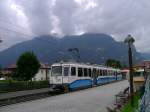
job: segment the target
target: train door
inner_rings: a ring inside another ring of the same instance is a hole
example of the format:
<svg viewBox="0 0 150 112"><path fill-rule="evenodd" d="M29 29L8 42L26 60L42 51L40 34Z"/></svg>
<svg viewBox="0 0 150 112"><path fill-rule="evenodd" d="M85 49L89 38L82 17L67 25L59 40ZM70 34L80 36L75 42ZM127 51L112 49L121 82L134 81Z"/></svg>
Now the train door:
<svg viewBox="0 0 150 112"><path fill-rule="evenodd" d="M97 83L97 72L95 68L94 68L92 73L93 79L93 84L96 85Z"/></svg>
<svg viewBox="0 0 150 112"><path fill-rule="evenodd" d="M69 82L69 77L71 73L70 72L70 66L63 66L63 73L62 80L62 84L65 84Z"/></svg>

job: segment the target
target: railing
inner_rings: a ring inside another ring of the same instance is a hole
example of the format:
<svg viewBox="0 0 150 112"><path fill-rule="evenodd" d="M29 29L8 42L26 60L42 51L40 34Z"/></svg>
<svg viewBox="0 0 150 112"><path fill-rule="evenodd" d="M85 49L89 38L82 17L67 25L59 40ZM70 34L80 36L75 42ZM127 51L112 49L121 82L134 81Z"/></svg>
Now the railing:
<svg viewBox="0 0 150 112"><path fill-rule="evenodd" d="M140 112L150 112L150 75L149 73L145 84L145 91L143 96L142 97L142 98L140 102Z"/></svg>

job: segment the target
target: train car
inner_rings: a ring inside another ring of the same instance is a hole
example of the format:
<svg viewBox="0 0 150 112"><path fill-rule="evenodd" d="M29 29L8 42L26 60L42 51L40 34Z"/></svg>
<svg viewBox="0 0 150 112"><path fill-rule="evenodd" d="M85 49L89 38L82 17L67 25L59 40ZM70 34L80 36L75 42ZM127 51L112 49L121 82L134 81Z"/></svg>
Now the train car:
<svg viewBox="0 0 150 112"><path fill-rule="evenodd" d="M145 82L145 75L144 71L145 73L144 69L137 69L139 70L135 70L133 76L133 82L134 90L137 91L142 87L143 87L143 86Z"/></svg>
<svg viewBox="0 0 150 112"><path fill-rule="evenodd" d="M123 79L122 78L120 74L119 75L119 70L117 69L107 67L99 65L86 64L82 63L70 62L59 62L61 63L56 63L52 64L51 69L51 74L49 79L50 83L52 89L57 90L66 91L70 90L74 90L78 89L91 87L94 85L99 85L108 83L114 81Z"/></svg>
<svg viewBox="0 0 150 112"><path fill-rule="evenodd" d="M142 68L137 68L139 69L134 69L133 76L133 84L134 90L135 92L138 91L142 86L143 88L143 84L144 86L146 75L145 77L146 74L144 69ZM126 73L127 79L129 82L130 84L130 75L129 70L126 70ZM125 73L125 72L124 71L124 73Z"/></svg>

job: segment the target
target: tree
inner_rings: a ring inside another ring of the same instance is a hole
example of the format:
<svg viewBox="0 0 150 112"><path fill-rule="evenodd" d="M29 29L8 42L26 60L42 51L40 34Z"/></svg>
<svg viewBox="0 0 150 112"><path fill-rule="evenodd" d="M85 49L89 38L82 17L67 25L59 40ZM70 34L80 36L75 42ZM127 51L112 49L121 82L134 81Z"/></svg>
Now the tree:
<svg viewBox="0 0 150 112"><path fill-rule="evenodd" d="M108 59L105 64L107 66L117 68L121 68L122 67L120 61L113 59Z"/></svg>
<svg viewBox="0 0 150 112"><path fill-rule="evenodd" d="M17 61L17 69L15 74L13 75L14 77L15 78L19 80L31 80L31 78L35 76L35 75L38 71L40 66L40 64L36 56L33 52L26 52L22 54Z"/></svg>

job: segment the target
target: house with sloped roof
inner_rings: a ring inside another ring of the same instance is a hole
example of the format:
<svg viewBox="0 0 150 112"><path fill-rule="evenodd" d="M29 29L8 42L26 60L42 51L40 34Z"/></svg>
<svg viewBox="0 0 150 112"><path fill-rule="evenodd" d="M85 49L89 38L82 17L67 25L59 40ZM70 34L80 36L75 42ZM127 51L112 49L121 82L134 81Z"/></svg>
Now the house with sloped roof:
<svg viewBox="0 0 150 112"><path fill-rule="evenodd" d="M48 80L50 75L50 69L51 69L49 65L44 63L40 63L40 65L41 65L37 74L35 74L35 76L31 79L35 81L44 80ZM4 77L6 79L10 77L11 77L11 76L13 73L13 71L14 73L17 68L17 65L16 64L12 64L2 70L1 73L2 74L1 77Z"/></svg>

